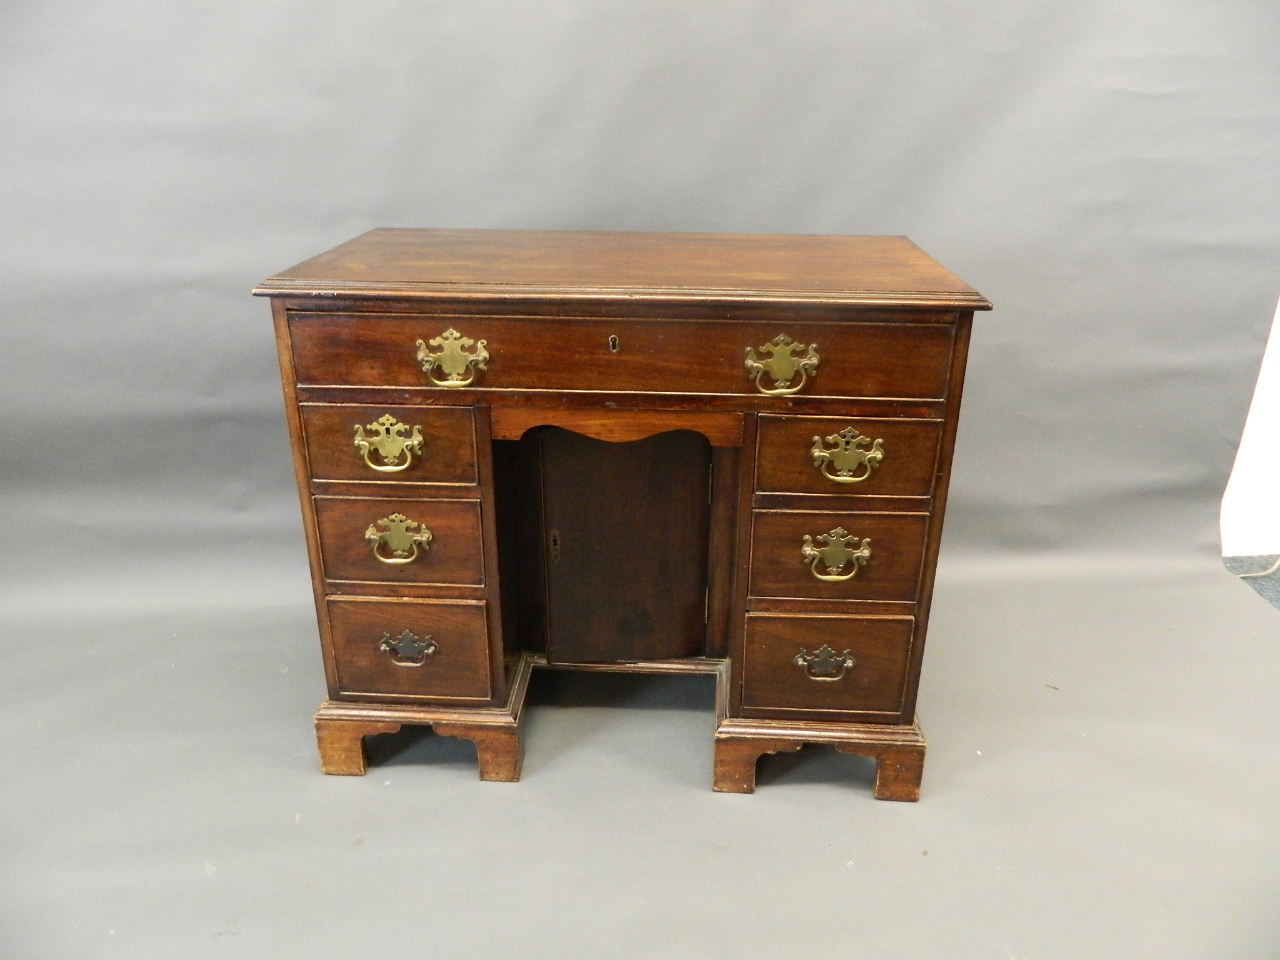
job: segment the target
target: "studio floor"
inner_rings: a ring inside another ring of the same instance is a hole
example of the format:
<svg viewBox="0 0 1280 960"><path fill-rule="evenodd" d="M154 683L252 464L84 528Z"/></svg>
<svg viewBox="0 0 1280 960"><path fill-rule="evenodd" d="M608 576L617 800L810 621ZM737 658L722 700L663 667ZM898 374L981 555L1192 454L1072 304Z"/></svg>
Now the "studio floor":
<svg viewBox="0 0 1280 960"><path fill-rule="evenodd" d="M1151 575L1120 565L1105 574L1042 573L1032 566L968 564L940 577L919 709L930 745L920 804L873 801L870 762L818 748L762 760L756 795L711 792L712 678L537 673L526 721L524 778L517 784L479 782L470 743L416 733L374 740L366 778L321 776L309 719L324 692L311 610L302 579L204 603L99 601L50 625L36 614L8 618L0 722L7 775L0 799L0 955L5 958L604 957L1148 958L1271 958L1280 956L1280 828L1280 615L1210 561L1180 573Z"/></svg>

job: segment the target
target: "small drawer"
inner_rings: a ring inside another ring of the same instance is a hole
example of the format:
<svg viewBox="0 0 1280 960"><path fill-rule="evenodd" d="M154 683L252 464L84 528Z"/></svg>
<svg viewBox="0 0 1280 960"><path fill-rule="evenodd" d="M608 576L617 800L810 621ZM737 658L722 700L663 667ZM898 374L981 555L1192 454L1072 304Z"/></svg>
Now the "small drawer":
<svg viewBox="0 0 1280 960"><path fill-rule="evenodd" d="M914 627L913 617L869 617L749 614L746 620L742 699L743 709L776 710L821 714L834 712L861 715L858 719L896 721L901 714L907 689Z"/></svg>
<svg viewBox="0 0 1280 960"><path fill-rule="evenodd" d="M383 697L442 700L488 701L491 696L489 650L485 603L464 601L380 601L329 599L327 604L339 695L354 697Z"/></svg>
<svg viewBox="0 0 1280 960"><path fill-rule="evenodd" d="M818 417L789 417L765 415L759 417L756 491L763 493L788 493L914 497L930 497L934 481L942 421L918 419Z"/></svg>
<svg viewBox="0 0 1280 960"><path fill-rule="evenodd" d="M324 571L326 580L440 584L478 586L484 583L480 503L471 500L385 499L319 496L314 499Z"/></svg>
<svg viewBox="0 0 1280 960"><path fill-rule="evenodd" d="M783 404L787 395L942 399L946 394L954 329L950 323L901 321L849 323L704 321L695 324L657 320L552 319L525 317L296 313L289 316L297 382L314 387L362 386L428 389L438 394L465 388L720 394L776 397Z"/></svg>
<svg viewBox="0 0 1280 960"><path fill-rule="evenodd" d="M842 600L913 601L917 598L929 516L921 513L873 513L810 511L755 511L753 521L749 594L754 597Z"/></svg>
<svg viewBox="0 0 1280 960"><path fill-rule="evenodd" d="M455 484L474 485L477 481L473 415L470 407L368 406L305 403L300 405L310 472L313 479L322 480Z"/></svg>

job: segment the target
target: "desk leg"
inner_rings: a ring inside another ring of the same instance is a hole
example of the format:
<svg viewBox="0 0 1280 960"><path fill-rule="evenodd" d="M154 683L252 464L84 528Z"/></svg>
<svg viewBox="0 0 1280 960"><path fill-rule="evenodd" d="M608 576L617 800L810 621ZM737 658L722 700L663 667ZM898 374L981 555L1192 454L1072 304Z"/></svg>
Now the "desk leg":
<svg viewBox="0 0 1280 960"><path fill-rule="evenodd" d="M850 744L837 744L836 749L841 752L873 756L878 764L874 788L875 799L914 802L919 801L925 754L924 745L889 748L867 749L864 745Z"/></svg>
<svg viewBox="0 0 1280 960"><path fill-rule="evenodd" d="M428 723L438 735L472 740L476 747L481 780L513 782L519 780L522 763L522 746L517 726L495 729L492 725L443 722ZM364 738L371 735L398 732L403 724L392 722L367 722L348 720L316 719L317 737L323 772L327 774L360 776L367 774L368 760Z"/></svg>
<svg viewBox="0 0 1280 960"><path fill-rule="evenodd" d="M805 744L821 744L835 747L839 752L868 756L878 764L873 796L880 800L919 801L926 745L918 723L907 725L847 724L722 718L716 734L714 790L722 792L750 793L755 791L757 761L762 754L797 750Z"/></svg>
<svg viewBox="0 0 1280 960"><path fill-rule="evenodd" d="M476 747L480 779L488 781L513 782L520 780L523 752L518 727L499 727L461 723L437 722L432 726L438 735L472 740Z"/></svg>
<svg viewBox="0 0 1280 960"><path fill-rule="evenodd" d="M399 731L402 725L397 722L386 722L347 720L333 720L317 718L315 724L323 772L327 774L361 776L367 772L368 761L364 741L365 736Z"/></svg>
<svg viewBox="0 0 1280 960"><path fill-rule="evenodd" d="M324 772L328 774L365 775L369 763L363 738L376 734L397 732L405 725L431 726L437 735L471 740L475 743L481 780L514 782L520 778L522 762L520 723L533 660L527 655L522 657L512 678L508 701L502 706L462 708L428 705L354 703L327 701L322 704L315 717L318 744Z"/></svg>
<svg viewBox="0 0 1280 960"><path fill-rule="evenodd" d="M751 793L755 791L758 759L765 753L773 754L783 751L795 751L801 748L803 742L791 742L776 740L748 739L717 739L715 746L714 777L714 790L720 792Z"/></svg>

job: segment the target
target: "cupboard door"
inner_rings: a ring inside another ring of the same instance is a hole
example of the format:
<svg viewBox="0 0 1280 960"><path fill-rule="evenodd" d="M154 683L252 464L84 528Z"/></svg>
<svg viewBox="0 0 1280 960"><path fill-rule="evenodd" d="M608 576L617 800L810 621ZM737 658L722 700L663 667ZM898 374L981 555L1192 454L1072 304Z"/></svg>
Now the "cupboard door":
<svg viewBox="0 0 1280 960"><path fill-rule="evenodd" d="M538 439L541 449L544 548L548 605L547 657L550 662L608 662L702 656L706 647L706 570L710 516L709 491L711 448L703 436L684 430L627 443L608 443L556 428L541 428Z"/></svg>

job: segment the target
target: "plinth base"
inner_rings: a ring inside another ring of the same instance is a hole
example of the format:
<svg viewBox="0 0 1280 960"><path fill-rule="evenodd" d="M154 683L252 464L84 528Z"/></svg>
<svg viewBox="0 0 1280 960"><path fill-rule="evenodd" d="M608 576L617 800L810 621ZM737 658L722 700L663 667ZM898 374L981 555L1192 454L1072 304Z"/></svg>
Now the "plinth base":
<svg viewBox="0 0 1280 960"><path fill-rule="evenodd" d="M827 744L841 752L873 757L878 765L873 796L883 800L915 801L919 799L926 745L918 720L909 726L870 724L837 724L741 719L722 719L716 731L714 789L721 792L750 793L755 791L757 761L762 754L797 750L806 744Z"/></svg>
<svg viewBox="0 0 1280 960"><path fill-rule="evenodd" d="M405 725L428 725L439 735L472 740L476 746L480 779L512 782L519 781L523 755L519 727L531 670L529 658L523 658L514 675L507 704L496 708L456 708L432 706L351 703L326 701L314 716L323 773L341 775L365 775L369 763L363 738L372 735L397 732Z"/></svg>
<svg viewBox="0 0 1280 960"><path fill-rule="evenodd" d="M882 800L917 801L919 797L926 745L918 721L910 725L896 725L764 720L726 717L729 672L725 660L696 659L602 664L549 664L541 657L524 653L515 671L507 703L499 708L455 708L424 705L354 703L326 701L314 717L323 770L326 774L365 775L368 765L364 737L398 731L405 725L429 725L438 734L474 741L482 780L517 781L521 774L522 748L519 727L532 669L536 666L598 671L676 674L715 673L718 681L718 725L715 735L714 790L722 792L751 793L755 790L757 761L762 754L797 750L806 744L827 744L842 752L875 758L878 767L873 795Z"/></svg>

